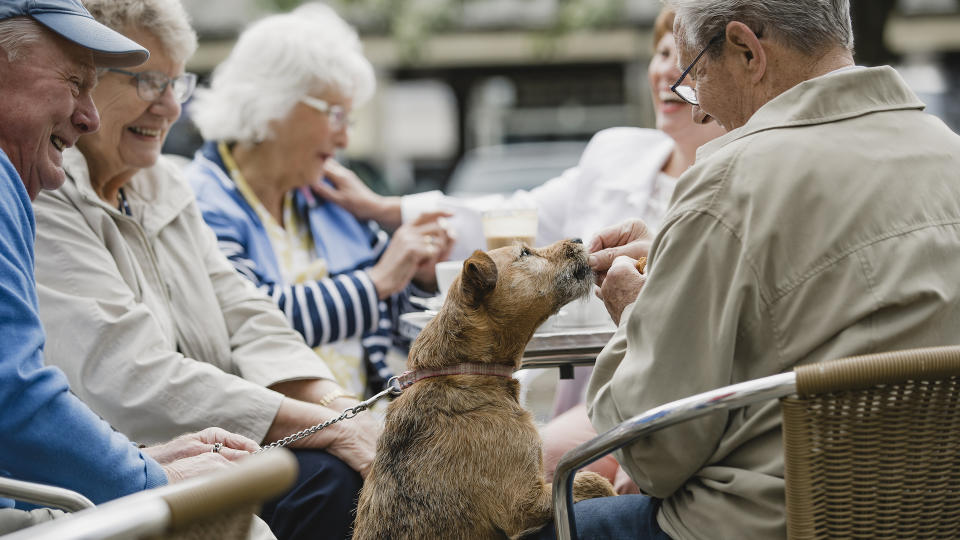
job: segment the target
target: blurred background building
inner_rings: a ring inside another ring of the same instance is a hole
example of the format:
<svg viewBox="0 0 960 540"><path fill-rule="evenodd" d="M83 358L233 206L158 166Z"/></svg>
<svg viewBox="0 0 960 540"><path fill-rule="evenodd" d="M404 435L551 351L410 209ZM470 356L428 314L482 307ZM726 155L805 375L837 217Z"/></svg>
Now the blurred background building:
<svg viewBox="0 0 960 540"><path fill-rule="evenodd" d="M652 127L653 117L645 71L651 54L651 25L661 6L657 0L333 0L328 2L360 30L367 55L377 69L378 87L375 98L357 111L350 147L342 157L376 190L386 193L408 193L449 186L454 191L503 190L536 185L576 162L585 142L599 129L624 125ZM852 0L858 65L893 64L928 105L928 110L944 119L956 132L960 127L960 0ZM201 83L228 53L238 32L249 22L270 12L292 9L300 0L184 0L200 36L200 48L187 67L201 76ZM200 141L190 122L188 105L183 118L168 140L166 152L190 156Z"/></svg>

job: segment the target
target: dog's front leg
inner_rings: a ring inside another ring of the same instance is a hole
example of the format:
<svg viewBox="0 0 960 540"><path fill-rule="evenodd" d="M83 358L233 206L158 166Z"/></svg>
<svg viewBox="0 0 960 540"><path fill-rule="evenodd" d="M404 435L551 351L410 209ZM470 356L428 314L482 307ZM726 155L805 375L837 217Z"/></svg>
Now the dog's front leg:
<svg viewBox="0 0 960 540"><path fill-rule="evenodd" d="M518 510L512 522L501 525L501 529L512 539L521 538L542 528L553 518L552 489L552 484L546 483L535 489L530 490L528 497L520 502ZM574 503L582 500L616 495L616 491L608 480L598 473L587 471L580 471L574 476L573 493Z"/></svg>
<svg viewBox="0 0 960 540"><path fill-rule="evenodd" d="M506 522L502 524L501 528L510 539L519 539L528 534L539 530L551 520L553 515L551 485L540 482L526 492L526 496L521 499Z"/></svg>

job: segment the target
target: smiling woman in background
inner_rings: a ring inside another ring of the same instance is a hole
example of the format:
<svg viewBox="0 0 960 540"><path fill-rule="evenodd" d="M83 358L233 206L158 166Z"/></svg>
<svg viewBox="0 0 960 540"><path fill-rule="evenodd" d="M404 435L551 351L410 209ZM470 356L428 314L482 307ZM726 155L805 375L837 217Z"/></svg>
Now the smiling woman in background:
<svg viewBox="0 0 960 540"><path fill-rule="evenodd" d="M537 246L567 238L580 237L586 242L599 230L631 218L640 218L655 232L664 216L678 177L694 162L698 147L725 132L716 125L698 125L691 120L690 106L669 90L680 74L677 68L677 55L672 32L673 12L665 9L654 23L654 55L649 65L648 74L657 128L616 127L603 130L594 135L581 156L577 166L529 191L472 198L451 197L435 191L397 197L380 196L369 189L354 175L329 171L328 177L334 185L318 185L315 189L326 198L340 204L361 218L377 220L381 225L392 227L415 219L424 212L442 209L455 214L448 221L455 229L457 240L452 257L464 258L475 249L485 249L481 223L481 211L503 207L535 207L538 214Z"/></svg>
<svg viewBox="0 0 960 540"><path fill-rule="evenodd" d="M264 443L336 417L358 401L336 383L330 370L289 326L274 304L234 271L201 218L191 190L176 164L160 156L163 141L194 87L195 77L185 72L185 62L196 46L196 37L179 2L172 0L85 0L94 17L149 49L148 62L128 70L103 70L92 97L101 117L100 131L80 138L75 149L64 150L63 159L68 178L60 191L41 194L35 203L38 228L36 268L41 316L48 333L46 360L64 369L73 390L110 424L141 442L151 443L214 424ZM379 427L369 416L361 415L351 421L336 424L293 445L301 470L294 490L265 506L261 515L280 538L313 538L320 529L330 538L348 538L354 500L371 461Z"/></svg>

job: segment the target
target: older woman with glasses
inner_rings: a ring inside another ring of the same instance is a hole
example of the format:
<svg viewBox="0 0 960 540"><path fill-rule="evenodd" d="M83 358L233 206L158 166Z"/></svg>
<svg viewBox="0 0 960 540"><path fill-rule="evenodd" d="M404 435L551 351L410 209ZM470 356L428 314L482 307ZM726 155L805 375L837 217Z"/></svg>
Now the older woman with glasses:
<svg viewBox="0 0 960 540"><path fill-rule="evenodd" d="M391 330L395 314L411 308L405 299L416 289L433 289L433 263L445 256L451 242L433 213L395 231L389 242L387 234L371 223L360 221L337 205L316 196L310 187L324 177L324 166L334 166L334 155L349 144L350 110L370 98L375 85L372 64L363 56L357 33L330 8L320 4L306 4L291 13L267 17L242 33L229 57L215 71L210 89L201 90L191 105L191 116L207 140L187 171L205 221L215 230L220 247L240 273L273 298L293 326L331 367L341 385L354 395L369 395L382 390L391 373L386 362L391 346Z"/></svg>
<svg viewBox="0 0 960 540"><path fill-rule="evenodd" d="M191 190L177 166L161 156L161 146L197 79L183 70L197 39L180 3L172 0L85 0L94 17L149 49L148 62L130 71L105 69L92 95L101 117L100 131L80 138L76 147L62 152L68 178L61 190L41 195L36 202L38 229L36 268L41 316L48 333L46 360L67 372L72 390L114 427L143 443L153 443L215 424L265 444L339 416L341 410L358 402L335 381L328 367L288 325L273 303L234 271L201 218ZM292 445L301 467L294 490L263 508L262 516L279 538L314 538L319 529L329 538L348 538L353 504L373 455L379 425L364 414L347 422L337 423Z"/></svg>

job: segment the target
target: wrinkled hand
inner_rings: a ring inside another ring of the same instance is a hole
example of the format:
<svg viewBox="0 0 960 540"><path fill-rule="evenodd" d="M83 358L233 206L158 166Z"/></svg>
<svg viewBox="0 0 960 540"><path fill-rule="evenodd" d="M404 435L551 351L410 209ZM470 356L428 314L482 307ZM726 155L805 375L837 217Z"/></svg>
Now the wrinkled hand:
<svg viewBox="0 0 960 540"><path fill-rule="evenodd" d="M230 461L234 461L260 449L259 445L246 437L215 427L211 427L198 432L183 435L165 443L142 449L142 451L163 465L179 460L212 452L215 443L221 443L220 455Z"/></svg>
<svg viewBox="0 0 960 540"><path fill-rule="evenodd" d="M609 314L614 323L619 325L621 316L625 307L635 301L647 278L636 269L636 260L626 256L621 256L614 259L606 273L606 277L596 295L602 299Z"/></svg>
<svg viewBox="0 0 960 540"><path fill-rule="evenodd" d="M399 200L391 197L385 197L374 192L352 171L332 159L327 159L324 164L324 173L326 178L333 186L327 184L321 179L316 181L311 187L317 195L340 206L361 220L375 220L383 226L393 230L400 225L401 218Z"/></svg>
<svg viewBox="0 0 960 540"><path fill-rule="evenodd" d="M450 227L446 219L452 215L446 212L423 213L414 221L414 225L436 225L427 232L431 237L430 243L437 247L437 254L432 258L421 263L412 279L421 289L429 291L437 291L437 284L435 266L437 262L443 261L448 259L456 241L455 231Z"/></svg>
<svg viewBox="0 0 960 540"><path fill-rule="evenodd" d="M375 455L376 443L383 427L369 411L365 411L350 419L335 424L338 428L334 437L326 448L328 452L342 460L359 473L365 478L369 474ZM354 401L350 406L354 406L358 403ZM340 406L339 399L336 406Z"/></svg>
<svg viewBox="0 0 960 540"><path fill-rule="evenodd" d="M395 231L387 248L376 265L367 271L376 288L380 299L384 299L406 287L411 280L417 277L419 285L429 289L435 289L434 264L449 255L454 239L441 219L452 216L446 212L423 213L412 223L402 226Z"/></svg>
<svg viewBox="0 0 960 540"><path fill-rule="evenodd" d="M174 483L178 482L202 475L223 470L234 466L234 463L230 461L220 453L215 453L208 451L208 452L177 460L161 465L165 472L169 483Z"/></svg>
<svg viewBox="0 0 960 540"><path fill-rule="evenodd" d="M608 272L616 257L625 256L635 259L648 256L649 250L652 240L652 235L643 221L638 219L631 219L617 225L603 229L593 238L587 247L590 254L588 262L594 272L596 284L602 287Z"/></svg>

